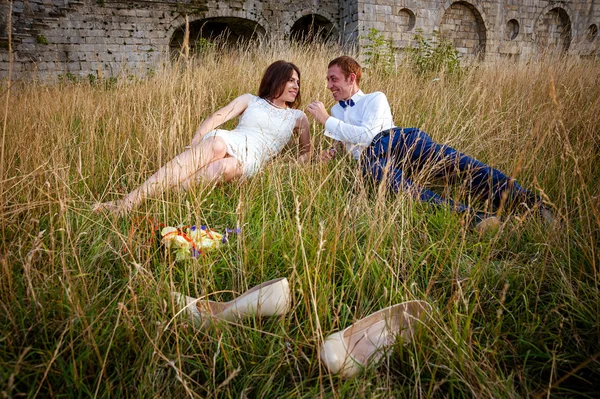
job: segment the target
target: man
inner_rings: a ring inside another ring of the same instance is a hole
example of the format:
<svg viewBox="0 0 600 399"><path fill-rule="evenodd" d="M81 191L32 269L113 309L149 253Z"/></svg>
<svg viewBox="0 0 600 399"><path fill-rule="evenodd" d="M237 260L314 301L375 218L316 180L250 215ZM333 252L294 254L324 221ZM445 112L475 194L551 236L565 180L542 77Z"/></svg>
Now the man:
<svg viewBox="0 0 600 399"><path fill-rule="evenodd" d="M337 147L321 153L321 159L327 161L337 156L339 147L343 147L355 159L360 161L364 175L372 178L378 183L386 178L391 190L396 193L402 190L423 201L448 206L458 212L471 211L466 205L442 197L432 191L415 185L409 177L414 174L426 171L429 176L451 182L461 179L469 194L488 202L496 210L522 203L530 207L539 206L545 219L551 219L551 213L542 206L539 198L499 171L490 167L447 146L435 143L426 133L416 128L400 128L395 126L386 96L380 92L366 94L359 89L363 69L352 57L341 56L328 63L327 86L338 103L333 106L329 115L322 102L315 101L308 105L307 110L326 129L325 135L335 140ZM483 230L498 225L499 221L496 217L481 212L473 213L477 229Z"/></svg>

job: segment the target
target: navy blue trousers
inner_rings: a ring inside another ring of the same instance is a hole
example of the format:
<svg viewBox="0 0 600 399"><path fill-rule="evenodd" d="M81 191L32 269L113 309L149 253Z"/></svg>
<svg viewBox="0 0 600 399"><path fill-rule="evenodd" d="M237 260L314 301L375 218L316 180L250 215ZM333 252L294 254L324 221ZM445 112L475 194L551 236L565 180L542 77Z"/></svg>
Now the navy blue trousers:
<svg viewBox="0 0 600 399"><path fill-rule="evenodd" d="M523 202L531 207L540 202L538 197L501 172L448 146L439 144L433 141L428 134L417 128L393 128L377 135L371 144L363 153L361 161L364 175L373 179L378 183L384 179L387 172L387 182L394 193L405 191L422 201L447 206L458 212L472 211L468 206L448 198L444 198L432 191L415 185L408 177L412 174L426 172L428 177L442 181L446 184L460 183L465 189L467 195L481 201L487 201L494 212L500 208L511 208ZM477 221L489 215L481 212L472 212Z"/></svg>

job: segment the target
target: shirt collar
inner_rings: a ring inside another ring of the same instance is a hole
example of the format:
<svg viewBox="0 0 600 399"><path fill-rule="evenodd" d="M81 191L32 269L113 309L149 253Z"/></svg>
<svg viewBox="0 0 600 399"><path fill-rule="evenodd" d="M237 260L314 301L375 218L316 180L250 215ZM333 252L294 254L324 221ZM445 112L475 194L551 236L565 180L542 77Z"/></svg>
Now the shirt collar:
<svg viewBox="0 0 600 399"><path fill-rule="evenodd" d="M361 98L365 96L365 93L363 91L359 89L359 91L354 94L351 98L356 104Z"/></svg>
<svg viewBox="0 0 600 399"><path fill-rule="evenodd" d="M357 92L352 96L349 99L340 101L339 103L340 103L352 100L354 102L353 106L361 100L365 95L365 94L362 90L358 89L360 90ZM344 106L340 104L336 104L338 105L345 111L352 107L344 107Z"/></svg>

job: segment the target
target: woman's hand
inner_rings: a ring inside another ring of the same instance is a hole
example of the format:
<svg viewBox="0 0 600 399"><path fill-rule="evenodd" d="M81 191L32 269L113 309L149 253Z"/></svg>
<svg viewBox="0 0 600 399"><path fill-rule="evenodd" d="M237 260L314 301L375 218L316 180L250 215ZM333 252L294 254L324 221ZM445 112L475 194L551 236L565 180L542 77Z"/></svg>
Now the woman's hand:
<svg viewBox="0 0 600 399"><path fill-rule="evenodd" d="M311 158L311 155L308 153L304 153L306 154L301 154L298 158L299 163L304 164L309 162Z"/></svg>
<svg viewBox="0 0 600 399"><path fill-rule="evenodd" d="M319 160L322 162L327 162L335 158L337 154L337 152L335 148L329 148L331 149L324 150L320 155Z"/></svg>

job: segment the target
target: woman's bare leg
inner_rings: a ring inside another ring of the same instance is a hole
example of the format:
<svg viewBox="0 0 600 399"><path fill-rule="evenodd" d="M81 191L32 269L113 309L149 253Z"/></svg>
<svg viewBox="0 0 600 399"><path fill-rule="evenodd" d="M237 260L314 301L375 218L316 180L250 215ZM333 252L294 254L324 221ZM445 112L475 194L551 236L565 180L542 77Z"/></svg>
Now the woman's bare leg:
<svg viewBox="0 0 600 399"><path fill-rule="evenodd" d="M189 149L178 155L166 164L140 186L128 194L123 199L94 205L94 211L106 209L115 214L123 214L128 212L140 203L146 198L160 193L169 188L175 187L184 182L199 171L212 162L220 160L226 157L227 153L227 147L225 141L218 137L210 139L204 140L197 145Z"/></svg>
<svg viewBox="0 0 600 399"><path fill-rule="evenodd" d="M239 161L233 157L227 156L227 157L211 162L184 181L180 187L184 190L188 190L192 186L201 182L214 182L218 183L223 182L228 182L242 177L243 173L242 167Z"/></svg>

